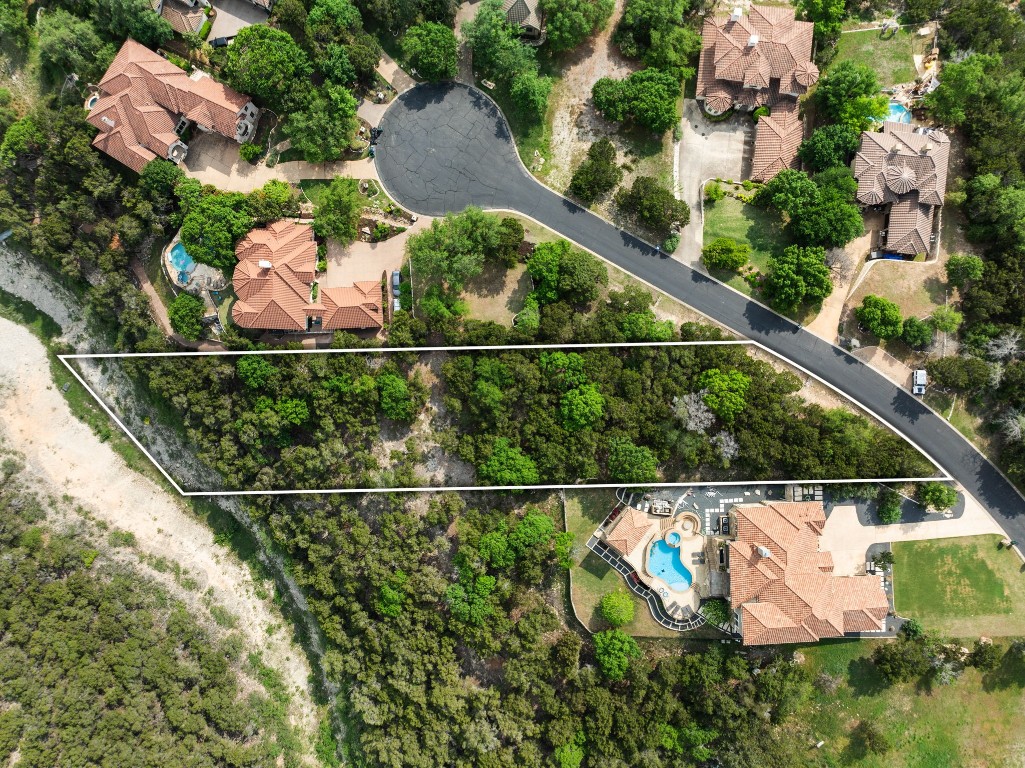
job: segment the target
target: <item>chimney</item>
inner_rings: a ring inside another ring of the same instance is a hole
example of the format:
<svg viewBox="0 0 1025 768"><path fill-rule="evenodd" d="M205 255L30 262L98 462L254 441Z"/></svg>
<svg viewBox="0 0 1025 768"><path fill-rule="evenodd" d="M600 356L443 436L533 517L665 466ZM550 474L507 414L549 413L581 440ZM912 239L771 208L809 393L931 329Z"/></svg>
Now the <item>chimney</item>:
<svg viewBox="0 0 1025 768"><path fill-rule="evenodd" d="M752 34L749 38L748 43L748 47L755 47L759 40L759 36L756 34Z"/></svg>
<svg viewBox="0 0 1025 768"><path fill-rule="evenodd" d="M258 261L258 267L262 269L271 269L272 265L271 261L263 259Z"/></svg>
<svg viewBox="0 0 1025 768"><path fill-rule="evenodd" d="M928 142L923 145L921 150L921 154L926 155L935 148L932 142Z"/></svg>
<svg viewBox="0 0 1025 768"><path fill-rule="evenodd" d="M742 17L742 8L738 6L733 7L730 19L731 22L735 22L739 21Z"/></svg>
<svg viewBox="0 0 1025 768"><path fill-rule="evenodd" d="M113 120L106 116L102 116L101 121L110 128L113 129L116 125Z"/></svg>

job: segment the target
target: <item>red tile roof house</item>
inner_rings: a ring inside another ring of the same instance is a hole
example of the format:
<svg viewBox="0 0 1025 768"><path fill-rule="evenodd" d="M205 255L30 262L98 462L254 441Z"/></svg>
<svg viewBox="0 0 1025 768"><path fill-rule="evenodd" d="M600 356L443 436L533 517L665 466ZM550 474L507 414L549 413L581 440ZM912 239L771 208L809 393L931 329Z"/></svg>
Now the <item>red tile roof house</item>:
<svg viewBox="0 0 1025 768"><path fill-rule="evenodd" d="M758 181L768 181L782 169L797 167L797 149L803 138L803 129L797 101L818 81L819 70L811 60L814 24L796 20L791 8L752 5L747 16L739 6L730 13L706 18L702 32L703 44L698 67L696 96L708 114L718 116L733 108L750 111L762 106L770 107L771 115L761 117L757 123L751 177Z"/></svg>
<svg viewBox="0 0 1025 768"><path fill-rule="evenodd" d="M821 502L767 502L759 504L737 504L729 511L734 538L728 542L729 599L734 612L734 625L746 645L816 642L821 639L884 629L889 608L888 599L876 575L835 576L831 553L819 551L819 541L826 519Z"/></svg>
<svg viewBox="0 0 1025 768"><path fill-rule="evenodd" d="M208 0L151 0L151 6L155 12L169 22L174 31L183 35L189 33L198 33L201 29L207 18L205 10L210 5Z"/></svg>
<svg viewBox="0 0 1025 768"><path fill-rule="evenodd" d="M152 159L159 157L178 163L186 156L188 147L179 137L192 124L201 131L217 133L241 143L255 135L259 111L249 98L197 71L191 77L178 67L133 40L127 39L99 84L97 92L85 103L89 112L87 120L100 131L93 142L94 146L138 173Z"/></svg>
<svg viewBox="0 0 1025 768"><path fill-rule="evenodd" d="M853 162L853 172L858 182L857 200L863 205L889 205L884 248L887 252L915 256L932 251L938 239L934 232L935 211L943 204L946 182L950 143L948 137L938 130L885 121L882 132L863 132L859 150Z"/></svg>
<svg viewBox="0 0 1025 768"><path fill-rule="evenodd" d="M315 302L312 297L317 257L317 246L311 225L282 220L251 231L237 244L236 253L239 260L233 275L234 289L238 297L232 307L232 319L239 327L272 331L323 332L339 330L380 329L385 321L381 280L356 282L352 287L321 288Z"/></svg>

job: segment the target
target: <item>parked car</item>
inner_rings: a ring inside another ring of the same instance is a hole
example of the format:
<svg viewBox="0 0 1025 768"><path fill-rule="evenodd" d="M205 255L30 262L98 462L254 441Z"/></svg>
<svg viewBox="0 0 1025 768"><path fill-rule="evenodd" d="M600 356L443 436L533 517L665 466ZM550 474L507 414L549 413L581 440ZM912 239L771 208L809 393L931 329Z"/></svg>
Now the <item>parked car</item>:
<svg viewBox="0 0 1025 768"><path fill-rule="evenodd" d="M399 271L395 270L392 274L392 290L393 296L398 297L400 294L400 290L401 276Z"/></svg>
<svg viewBox="0 0 1025 768"><path fill-rule="evenodd" d="M401 310L401 303L399 298L393 298L393 312L397 312Z"/></svg>
<svg viewBox="0 0 1025 768"><path fill-rule="evenodd" d="M221 48L226 47L230 44L230 39L226 37L218 37L211 40L210 44L212 48Z"/></svg>
<svg viewBox="0 0 1025 768"><path fill-rule="evenodd" d="M927 384L927 373L924 369L914 370L912 382L912 393L916 395L925 395Z"/></svg>

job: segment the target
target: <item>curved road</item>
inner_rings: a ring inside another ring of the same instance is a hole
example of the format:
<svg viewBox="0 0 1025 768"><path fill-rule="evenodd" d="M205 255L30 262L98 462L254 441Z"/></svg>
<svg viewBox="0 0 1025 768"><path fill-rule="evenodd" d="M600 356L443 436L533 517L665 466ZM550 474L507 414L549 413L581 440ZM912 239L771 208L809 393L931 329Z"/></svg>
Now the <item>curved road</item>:
<svg viewBox="0 0 1025 768"><path fill-rule="evenodd" d="M1025 500L1008 481L945 420L923 405L920 401L853 356L807 332L794 323L720 283L689 268L540 184L527 172L517 156L509 129L498 107L481 92L460 84L421 85L397 97L382 119L377 157L378 175L392 197L409 209L433 216L471 206L518 211L601 256L617 266L812 373L876 414L913 442L990 511L1012 538L1025 542Z"/></svg>

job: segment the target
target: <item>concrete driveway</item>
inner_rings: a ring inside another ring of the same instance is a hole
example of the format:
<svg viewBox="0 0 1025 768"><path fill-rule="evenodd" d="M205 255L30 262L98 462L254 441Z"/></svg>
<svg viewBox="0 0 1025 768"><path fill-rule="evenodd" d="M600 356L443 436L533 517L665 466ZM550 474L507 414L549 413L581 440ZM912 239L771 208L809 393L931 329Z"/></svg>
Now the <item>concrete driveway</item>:
<svg viewBox="0 0 1025 768"><path fill-rule="evenodd" d="M213 5L216 11L216 16L213 22L208 40L220 37L232 38L242 29L249 26L267 23L269 16L267 11L243 0L214 0Z"/></svg>
<svg viewBox="0 0 1025 768"><path fill-rule="evenodd" d="M322 287L347 287L358 281L373 280L379 279L383 273L387 273L389 281L392 271L400 269L404 260L406 242L410 236L430 226L431 217L422 216L403 233L380 243L368 243L357 240L346 247L334 240L328 240L327 247L328 270L318 281Z"/></svg>
<svg viewBox="0 0 1025 768"><path fill-rule="evenodd" d="M697 101L692 99L685 99L682 122L682 137L676 148L677 154L674 165L677 196L684 200L691 208L691 223L681 235L681 243L672 257L695 267L700 259L703 224L701 220L700 209L704 181L710 178L741 180L750 173L754 131L753 121L746 115L735 115L727 121L715 123L705 118Z"/></svg>

